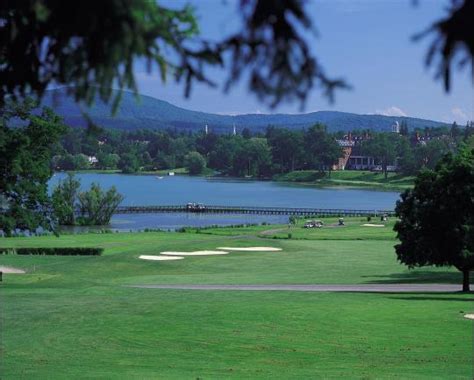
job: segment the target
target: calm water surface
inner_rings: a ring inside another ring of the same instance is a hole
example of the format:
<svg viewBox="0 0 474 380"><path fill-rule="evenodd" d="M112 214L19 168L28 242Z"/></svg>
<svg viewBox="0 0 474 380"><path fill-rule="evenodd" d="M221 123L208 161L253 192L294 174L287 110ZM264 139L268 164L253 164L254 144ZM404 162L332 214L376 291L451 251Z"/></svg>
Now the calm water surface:
<svg viewBox="0 0 474 380"><path fill-rule="evenodd" d="M254 181L230 179L181 176L166 176L160 179L156 176L140 175L106 174L85 173L77 174L84 190L94 182L100 184L103 189L114 186L125 198L121 205L183 205L189 202L196 202L213 205L256 206L330 208L376 210L386 210L393 209L400 194L393 192L385 192L339 188L318 188L265 181ZM111 228L121 230L152 228L175 229L183 226L228 225L247 223L277 223L286 222L288 218L284 216L254 215L226 215L173 213L162 214L117 215L113 217ZM63 173L56 173L50 182L50 189L67 175Z"/></svg>

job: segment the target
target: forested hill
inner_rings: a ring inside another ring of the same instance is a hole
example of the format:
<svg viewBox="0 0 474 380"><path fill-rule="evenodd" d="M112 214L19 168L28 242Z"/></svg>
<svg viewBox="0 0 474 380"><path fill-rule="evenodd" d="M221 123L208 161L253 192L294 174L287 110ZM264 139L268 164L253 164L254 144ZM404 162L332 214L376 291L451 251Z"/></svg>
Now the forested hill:
<svg viewBox="0 0 474 380"><path fill-rule="evenodd" d="M150 97L141 95L139 102L132 93L124 92L118 111L114 117L111 116L110 107L98 101L94 106L85 110L91 118L97 125L108 128L116 128L124 130L143 129L160 129L175 128L187 130L194 130L203 129L206 124L215 132L230 132L234 123L237 129L241 130L246 127L253 131L263 130L270 125L298 129L308 127L318 122L327 125L330 132L366 129L381 131L389 131L393 122L406 120L410 129L440 126L444 123L428 120L408 117L391 117L379 115L362 115L350 113L331 111L321 111L303 114L250 114L233 116L215 114L193 111L177 107L167 102ZM71 98L66 95L65 89L47 90L42 104L52 108L65 119L66 123L74 127L86 126L86 121L82 114L81 109Z"/></svg>

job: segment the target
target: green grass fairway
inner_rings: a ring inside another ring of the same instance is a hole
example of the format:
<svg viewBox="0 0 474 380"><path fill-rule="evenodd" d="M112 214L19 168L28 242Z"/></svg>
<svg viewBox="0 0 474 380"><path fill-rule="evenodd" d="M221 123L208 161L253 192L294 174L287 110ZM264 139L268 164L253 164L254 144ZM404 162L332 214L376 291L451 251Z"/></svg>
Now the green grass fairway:
<svg viewBox="0 0 474 380"><path fill-rule="evenodd" d="M472 379L472 321L463 318L463 314L474 311L472 294L402 294L269 292L199 291L129 288L129 284L319 284L408 283L460 283L461 276L456 271L444 268L426 268L410 271L396 262L393 246L396 241L390 226L374 230L359 226L360 219L353 218L347 227L305 231L299 226L291 228L292 239L284 238L287 226L263 226L240 229L211 229L195 233L153 233L64 235L59 238L49 237L0 239L0 247L98 246L106 248L102 257L0 256L0 264L27 269L26 275L4 274L4 281L0 286L1 346L0 369L2 379L127 378L145 379L308 378ZM281 252L233 252L226 256L188 257L181 261L157 262L138 260L139 254L158 254L161 250L189 251L199 249L214 249L220 246L271 246L283 248Z"/></svg>
<svg viewBox="0 0 474 380"><path fill-rule="evenodd" d="M392 230L395 222L393 218L386 222L381 222L380 218L374 217L369 221L364 217L348 217L344 218L345 226L338 226L338 217L311 218L299 218L295 225L273 225L269 226L261 225L236 228L230 227L208 228L198 230L193 228L189 228L185 231L192 232L198 232L201 234L206 234L226 236L237 236L246 234L255 235L266 238L288 239L290 234L290 239L327 240L387 240L396 243L396 233ZM315 219L321 220L324 224L324 228L303 228L306 221ZM364 226L364 224L384 225L385 227L376 227Z"/></svg>

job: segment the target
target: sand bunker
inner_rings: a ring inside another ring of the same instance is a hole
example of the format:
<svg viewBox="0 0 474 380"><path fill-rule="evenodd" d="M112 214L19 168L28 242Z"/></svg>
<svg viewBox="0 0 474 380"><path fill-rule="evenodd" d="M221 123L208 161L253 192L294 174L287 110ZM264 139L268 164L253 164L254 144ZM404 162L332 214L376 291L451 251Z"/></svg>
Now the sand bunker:
<svg viewBox="0 0 474 380"><path fill-rule="evenodd" d="M26 273L24 270L12 267L4 266L0 266L0 272L12 274L22 274Z"/></svg>
<svg viewBox="0 0 474 380"><path fill-rule="evenodd" d="M474 314L465 314L464 317L465 318L474 320Z"/></svg>
<svg viewBox="0 0 474 380"><path fill-rule="evenodd" d="M221 250L232 251L245 251L264 252L268 252L279 251L283 250L281 248L269 247L218 247L217 249Z"/></svg>
<svg viewBox="0 0 474 380"><path fill-rule="evenodd" d="M162 255L181 256L198 256L219 255L225 255L229 253L224 251L219 251L203 250L203 251L183 252L177 252L173 251L165 252L161 252Z"/></svg>
<svg viewBox="0 0 474 380"><path fill-rule="evenodd" d="M385 225L381 224L364 224L361 226L372 227L385 227Z"/></svg>
<svg viewBox="0 0 474 380"><path fill-rule="evenodd" d="M148 260L164 261L171 260L179 260L184 258L185 257L171 256L162 256L146 255L143 255L139 256L139 259Z"/></svg>

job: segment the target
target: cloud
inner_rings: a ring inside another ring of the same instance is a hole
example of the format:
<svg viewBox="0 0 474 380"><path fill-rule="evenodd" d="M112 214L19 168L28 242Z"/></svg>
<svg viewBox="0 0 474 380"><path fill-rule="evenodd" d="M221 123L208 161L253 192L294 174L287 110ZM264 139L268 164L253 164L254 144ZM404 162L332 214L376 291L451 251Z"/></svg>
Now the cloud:
<svg viewBox="0 0 474 380"><path fill-rule="evenodd" d="M253 111L229 111L213 112L216 114L226 116L235 116L253 114L259 114L257 115L264 114L268 114L263 112L259 109L257 109Z"/></svg>
<svg viewBox="0 0 474 380"><path fill-rule="evenodd" d="M375 113L376 114L387 116L407 116L407 115L404 111L399 108L395 106L391 106L383 110L376 110Z"/></svg>
<svg viewBox="0 0 474 380"><path fill-rule="evenodd" d="M453 108L452 108L451 112L457 122L464 122L468 121L468 117L466 113L459 107L455 107Z"/></svg>

